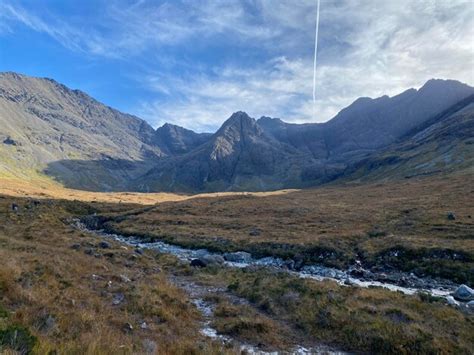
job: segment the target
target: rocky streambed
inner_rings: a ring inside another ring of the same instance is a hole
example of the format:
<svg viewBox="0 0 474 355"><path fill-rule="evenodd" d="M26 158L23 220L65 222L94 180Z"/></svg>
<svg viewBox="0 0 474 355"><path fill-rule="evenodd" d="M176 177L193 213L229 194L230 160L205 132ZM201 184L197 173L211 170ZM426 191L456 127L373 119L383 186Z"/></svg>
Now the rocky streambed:
<svg viewBox="0 0 474 355"><path fill-rule="evenodd" d="M460 286L448 280L441 280L430 278L420 278L413 274L398 271L382 272L375 272L364 269L360 262L356 261L354 265L345 270L316 265L298 265L298 261L281 259L273 257L255 258L248 252L221 253L211 252L205 249L189 249L159 241L145 242L140 238L107 233L100 229L94 229L83 224L79 221L75 221L76 227L81 228L105 238L113 239L138 249L150 249L175 256L184 262L189 262L192 266L201 267L212 266L243 268L255 266L273 268L303 278L309 278L317 280L332 280L343 286L354 287L381 287L392 291L396 291L411 295L418 293L423 293L435 297L445 298L447 304L462 307L472 311L474 307L474 291L464 285Z"/></svg>

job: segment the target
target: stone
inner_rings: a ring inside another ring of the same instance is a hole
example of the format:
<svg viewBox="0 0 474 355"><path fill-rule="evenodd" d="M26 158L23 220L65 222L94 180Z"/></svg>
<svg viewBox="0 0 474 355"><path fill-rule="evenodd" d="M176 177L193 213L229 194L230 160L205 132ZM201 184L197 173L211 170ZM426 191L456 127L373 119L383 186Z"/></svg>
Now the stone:
<svg viewBox="0 0 474 355"><path fill-rule="evenodd" d="M113 296L113 300L112 301L113 305L118 305L122 303L125 299L125 295L122 293L118 293Z"/></svg>
<svg viewBox="0 0 474 355"><path fill-rule="evenodd" d="M470 301L474 300L474 290L465 285L462 285L458 287L458 288L452 295L456 300L465 301Z"/></svg>
<svg viewBox="0 0 474 355"><path fill-rule="evenodd" d="M247 263L251 262L252 258L251 254L246 252L241 251L239 252L229 253L225 253L223 256L226 261L232 262L243 263Z"/></svg>
<svg viewBox="0 0 474 355"><path fill-rule="evenodd" d="M83 252L88 255L93 255L94 253L94 249L90 248L87 249Z"/></svg>
<svg viewBox="0 0 474 355"><path fill-rule="evenodd" d="M128 278L128 277L124 275L121 275L119 276L121 281L125 283L127 283L131 282L130 278Z"/></svg>
<svg viewBox="0 0 474 355"><path fill-rule="evenodd" d="M107 249L111 248L111 247L110 243L109 243L105 241L101 241L98 245L99 247L103 249Z"/></svg>
<svg viewBox="0 0 474 355"><path fill-rule="evenodd" d="M194 267L204 267L207 265L200 259L192 259L190 265Z"/></svg>
<svg viewBox="0 0 474 355"><path fill-rule="evenodd" d="M12 203L11 208L12 211L17 212L19 209L18 205L14 203Z"/></svg>
<svg viewBox="0 0 474 355"><path fill-rule="evenodd" d="M474 301L471 301L466 304L466 305L468 309L470 309L474 310Z"/></svg>
<svg viewBox="0 0 474 355"><path fill-rule="evenodd" d="M200 260L201 260L207 265L205 266L212 265L217 265L222 264L225 262L224 258L220 255L207 255L200 258Z"/></svg>
<svg viewBox="0 0 474 355"><path fill-rule="evenodd" d="M134 328L133 328L132 324L131 324L127 322L127 323L124 324L123 330L126 332L132 332Z"/></svg>
<svg viewBox="0 0 474 355"><path fill-rule="evenodd" d="M75 250L79 250L81 247L81 245L76 243L72 245L71 248L71 249Z"/></svg>
<svg viewBox="0 0 474 355"><path fill-rule="evenodd" d="M136 251L134 252L140 255L143 255L143 250L138 248L137 248L133 251Z"/></svg>
<svg viewBox="0 0 474 355"><path fill-rule="evenodd" d="M456 218L456 217L454 213L455 212L451 212L451 211L447 213L447 219L450 220L455 220Z"/></svg>
<svg viewBox="0 0 474 355"><path fill-rule="evenodd" d="M459 304L460 303L456 301L453 297L454 296L447 296L446 298L448 305L454 306L458 306Z"/></svg>

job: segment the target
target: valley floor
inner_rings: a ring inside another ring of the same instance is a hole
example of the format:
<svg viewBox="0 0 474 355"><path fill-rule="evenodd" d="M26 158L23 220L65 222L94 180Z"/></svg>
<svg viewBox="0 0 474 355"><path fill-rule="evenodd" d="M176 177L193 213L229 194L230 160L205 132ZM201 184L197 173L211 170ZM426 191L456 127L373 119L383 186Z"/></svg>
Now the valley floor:
<svg viewBox="0 0 474 355"><path fill-rule="evenodd" d="M241 349L290 351L300 348L369 353L471 353L474 348L474 315L465 308L448 306L444 299L421 294L408 295L379 288L348 287L326 280L301 279L287 272L267 267L228 268L222 265L193 267L175 257L152 250L140 250L75 227L78 219L91 220L109 232L140 236L144 242L160 240L190 248L206 248L218 252L246 251L256 257L273 256L293 261L289 269L297 269L295 261L301 264L323 264L344 269L358 261L369 271L381 273L399 271L414 272L417 276L473 285L474 238L472 174L371 185L359 185L265 194L231 194L209 198L168 195L145 196L142 202L140 194L92 194L86 198L79 192L32 191L27 185L2 184L0 199L0 350L12 349L21 352L83 354L157 353L180 354L240 353Z"/></svg>

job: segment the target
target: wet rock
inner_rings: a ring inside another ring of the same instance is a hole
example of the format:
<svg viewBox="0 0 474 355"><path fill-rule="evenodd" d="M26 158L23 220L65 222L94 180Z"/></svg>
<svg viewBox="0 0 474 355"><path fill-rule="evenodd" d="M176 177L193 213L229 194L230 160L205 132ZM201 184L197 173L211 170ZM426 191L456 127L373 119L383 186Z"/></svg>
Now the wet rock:
<svg viewBox="0 0 474 355"><path fill-rule="evenodd" d="M455 306L459 306L459 302L455 300L452 296L448 296L447 295L446 300L448 304L448 305Z"/></svg>
<svg viewBox="0 0 474 355"><path fill-rule="evenodd" d="M98 247L103 249L107 249L111 248L111 247L110 243L109 243L105 241L101 241L98 245Z"/></svg>
<svg viewBox="0 0 474 355"><path fill-rule="evenodd" d="M194 267L204 267L207 265L200 259L192 259L190 265Z"/></svg>
<svg viewBox="0 0 474 355"><path fill-rule="evenodd" d="M285 260L284 265L284 267L290 270L294 270L295 262L291 259L287 259L289 260Z"/></svg>
<svg viewBox="0 0 474 355"><path fill-rule="evenodd" d="M348 286L354 286L357 284L349 278L347 278L344 280L344 284Z"/></svg>
<svg viewBox="0 0 474 355"><path fill-rule="evenodd" d="M304 257L301 255L296 255L294 259L294 269L298 271L301 270L304 265Z"/></svg>
<svg viewBox="0 0 474 355"><path fill-rule="evenodd" d="M206 255L199 258L191 260L191 266L205 267L208 266L215 265L219 265L224 264L225 260L222 256L218 255Z"/></svg>
<svg viewBox="0 0 474 355"><path fill-rule="evenodd" d="M447 219L450 220L455 220L456 218L456 217L454 213L455 212L451 212L451 211L447 213Z"/></svg>
<svg viewBox="0 0 474 355"><path fill-rule="evenodd" d="M245 252L241 251L242 252L226 253L223 256L226 261L233 262L244 263L248 263L252 261L252 257L250 253Z"/></svg>
<svg viewBox="0 0 474 355"><path fill-rule="evenodd" d="M118 305L122 303L125 299L125 295L122 293L118 293L113 296L112 304L114 305Z"/></svg>
<svg viewBox="0 0 474 355"><path fill-rule="evenodd" d="M465 301L469 301L474 300L474 290L465 285L462 285L452 294L456 300Z"/></svg>

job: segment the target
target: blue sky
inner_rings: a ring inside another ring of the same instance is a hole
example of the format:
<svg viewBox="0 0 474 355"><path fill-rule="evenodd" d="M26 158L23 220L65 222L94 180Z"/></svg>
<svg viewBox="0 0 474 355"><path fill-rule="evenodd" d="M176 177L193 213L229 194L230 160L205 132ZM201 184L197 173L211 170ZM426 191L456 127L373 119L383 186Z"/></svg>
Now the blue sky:
<svg viewBox="0 0 474 355"><path fill-rule="evenodd" d="M312 103L312 69L316 0L175 0L171 1L57 0L1 0L0 5L0 71L14 71L35 76L50 77L71 87L81 89L106 104L146 119L155 127L167 121L200 131L214 131L233 111L242 110L257 118L263 115L278 117L290 122L323 122L360 96L378 97L384 94L393 95L411 87L419 87L430 78L452 78L474 85L474 1L467 0L321 0L316 105Z"/></svg>

